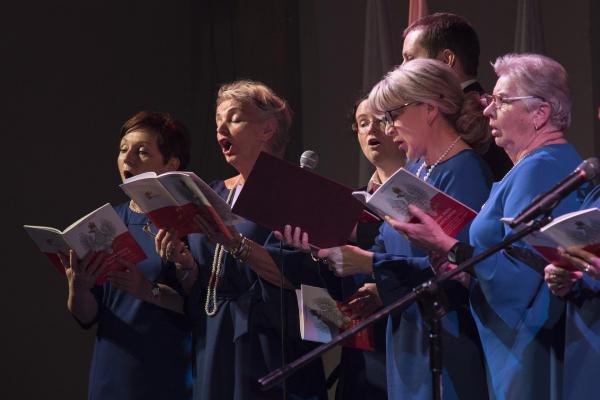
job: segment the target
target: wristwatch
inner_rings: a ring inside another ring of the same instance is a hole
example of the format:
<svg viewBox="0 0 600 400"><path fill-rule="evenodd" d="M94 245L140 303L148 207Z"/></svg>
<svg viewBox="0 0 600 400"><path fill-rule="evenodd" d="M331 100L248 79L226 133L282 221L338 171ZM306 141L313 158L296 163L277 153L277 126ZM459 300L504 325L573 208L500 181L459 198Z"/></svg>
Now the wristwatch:
<svg viewBox="0 0 600 400"><path fill-rule="evenodd" d="M448 262L452 263L457 265L467 260L472 257L474 251L473 247L466 243L460 242L456 242L452 247L447 254L447 258Z"/></svg>
<svg viewBox="0 0 600 400"><path fill-rule="evenodd" d="M152 285L151 292L154 297L158 297L160 295L161 291L161 290L159 286L156 282L153 282Z"/></svg>

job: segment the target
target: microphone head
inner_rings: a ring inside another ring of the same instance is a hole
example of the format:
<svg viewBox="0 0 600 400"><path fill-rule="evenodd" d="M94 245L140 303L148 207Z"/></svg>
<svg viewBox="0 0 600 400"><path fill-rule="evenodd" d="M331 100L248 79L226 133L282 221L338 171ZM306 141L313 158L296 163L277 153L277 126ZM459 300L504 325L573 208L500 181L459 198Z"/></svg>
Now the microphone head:
<svg viewBox="0 0 600 400"><path fill-rule="evenodd" d="M596 178L600 173L600 158L592 157L585 160L578 166L578 170L584 175L585 180L591 180Z"/></svg>
<svg viewBox="0 0 600 400"><path fill-rule="evenodd" d="M301 154L300 161L300 167L306 169L312 170L315 169L319 161L319 158L317 153L311 150L306 150Z"/></svg>

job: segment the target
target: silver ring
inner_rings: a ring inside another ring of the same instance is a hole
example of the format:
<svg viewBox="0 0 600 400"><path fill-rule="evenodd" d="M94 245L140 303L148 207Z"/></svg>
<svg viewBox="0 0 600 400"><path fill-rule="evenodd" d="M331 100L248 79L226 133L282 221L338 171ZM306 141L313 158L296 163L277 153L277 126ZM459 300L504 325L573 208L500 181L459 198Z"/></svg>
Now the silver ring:
<svg viewBox="0 0 600 400"><path fill-rule="evenodd" d="M591 265L589 263L585 263L584 267L583 269L585 273L589 273L590 269L591 269Z"/></svg>

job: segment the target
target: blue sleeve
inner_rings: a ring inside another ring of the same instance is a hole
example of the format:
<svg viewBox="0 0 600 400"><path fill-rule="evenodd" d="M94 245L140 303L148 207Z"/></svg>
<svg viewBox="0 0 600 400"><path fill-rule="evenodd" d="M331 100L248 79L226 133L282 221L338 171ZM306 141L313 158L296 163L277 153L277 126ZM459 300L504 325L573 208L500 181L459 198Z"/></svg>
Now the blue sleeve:
<svg viewBox="0 0 600 400"><path fill-rule="evenodd" d="M486 300L503 321L513 328L521 321L525 313L544 284L542 275L530 265L511 255L506 251L502 251L493 255L475 266L475 271L482 291ZM510 177L505 190L497 200L502 202L503 217L513 217L526 208L537 195L548 190L556 183L566 176L568 167L557 168L556 160L540 158L536 160L531 160ZM560 215L573 210L577 208L576 196L574 195L562 201L552 214ZM511 245L524 253L533 251L525 242L520 241ZM514 233L512 229L503 226L502 241ZM481 253L487 249L475 246L475 255ZM520 253L516 250L513 254Z"/></svg>
<svg viewBox="0 0 600 400"><path fill-rule="evenodd" d="M582 205L582 209L593 208L600 208L600 185L598 185L586 196L584 201Z"/></svg>
<svg viewBox="0 0 600 400"><path fill-rule="evenodd" d="M412 291L415 286L429 279L434 276L433 271L430 266L428 257L409 257L387 253L373 253L373 272L379 295L384 305L388 305Z"/></svg>
<svg viewBox="0 0 600 400"><path fill-rule="evenodd" d="M447 171L442 174L438 187L443 192L474 210L478 213L488 197L490 192L490 175L489 171L482 161L476 158L471 158L453 164L451 171ZM468 236L470 224L466 224L456 236L459 241L468 242Z"/></svg>

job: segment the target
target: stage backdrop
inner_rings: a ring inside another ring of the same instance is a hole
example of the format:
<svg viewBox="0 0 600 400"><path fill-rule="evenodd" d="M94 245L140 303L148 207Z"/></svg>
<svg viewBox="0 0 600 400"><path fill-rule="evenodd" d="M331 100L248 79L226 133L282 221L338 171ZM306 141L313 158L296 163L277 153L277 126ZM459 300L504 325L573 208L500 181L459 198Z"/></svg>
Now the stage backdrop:
<svg viewBox="0 0 600 400"><path fill-rule="evenodd" d="M194 137L191 168L207 180L230 176L233 172L224 164L215 142L214 97L219 84L240 78L261 79L288 100L295 111L294 136L287 158L295 161L305 147L318 151L322 160L317 172L353 186L359 185L359 158L355 138L349 128L348 112L363 87L366 47L367 13L366 0L187 0L177 1L157 0L59 1L7 2L1 14L2 85L3 167L2 211L5 228L2 237L2 306L0 399L31 399L44 398L81 399L85 397L94 330L83 332L66 311L66 284L30 242L20 225L41 224L64 228L76 218L106 202L117 203L125 199L117 187L119 180L116 167L119 127L126 118L141 109L168 111L188 125ZM593 0L570 2L551 0L539 2L545 52L560 61L570 72L574 102L573 125L566 134L584 156L600 153L596 108L600 101L600 38L599 34L600 6ZM484 87L491 91L494 80L489 61L514 49L518 0L497 2L429 0L429 11L455 11L470 20L480 35L482 49L480 75ZM382 1L390 7L391 32L401 32L406 25L409 1ZM389 39L398 55L402 40L398 36Z"/></svg>

